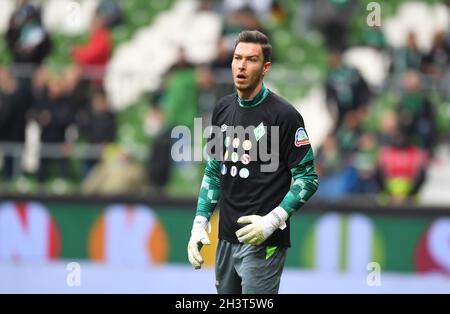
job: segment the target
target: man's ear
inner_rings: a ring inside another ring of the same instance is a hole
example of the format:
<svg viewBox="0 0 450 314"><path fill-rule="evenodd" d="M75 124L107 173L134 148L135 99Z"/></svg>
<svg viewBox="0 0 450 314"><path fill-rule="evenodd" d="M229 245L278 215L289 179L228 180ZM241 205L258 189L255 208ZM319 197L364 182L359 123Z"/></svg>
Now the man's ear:
<svg viewBox="0 0 450 314"><path fill-rule="evenodd" d="M263 70L262 74L265 75L267 74L271 67L272 63L269 61L270 62L265 62L263 66Z"/></svg>

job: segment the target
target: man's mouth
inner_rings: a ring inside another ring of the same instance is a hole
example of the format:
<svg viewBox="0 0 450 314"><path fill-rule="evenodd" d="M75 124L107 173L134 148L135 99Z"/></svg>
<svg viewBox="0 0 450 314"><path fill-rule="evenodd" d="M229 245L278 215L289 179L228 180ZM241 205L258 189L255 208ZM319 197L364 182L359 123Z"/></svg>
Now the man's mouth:
<svg viewBox="0 0 450 314"><path fill-rule="evenodd" d="M235 77L239 80L244 80L248 77L247 76L243 74L239 74Z"/></svg>

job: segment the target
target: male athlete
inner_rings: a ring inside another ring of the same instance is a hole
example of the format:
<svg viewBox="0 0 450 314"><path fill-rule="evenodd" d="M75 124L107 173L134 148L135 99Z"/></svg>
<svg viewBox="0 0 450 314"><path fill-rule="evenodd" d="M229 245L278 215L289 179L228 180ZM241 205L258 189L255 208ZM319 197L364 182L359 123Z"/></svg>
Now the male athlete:
<svg viewBox="0 0 450 314"><path fill-rule="evenodd" d="M318 179L314 166L314 157L301 115L286 101L269 90L262 81L271 67L271 47L266 36L258 31L242 31L236 41L232 65L233 80L237 93L226 96L220 100L214 109L212 117L212 125L218 127L225 137L217 136L215 144L224 155L208 160L199 194L197 209L188 246L188 256L190 263L198 270L203 262L200 252L201 246L211 244L205 228L215 208L219 202L219 240L216 256L216 286L218 293L278 293L280 279L284 265L287 249L290 245L289 217L307 201L318 188ZM240 126L251 131L239 134L230 130ZM265 152L271 156L270 161Z"/></svg>

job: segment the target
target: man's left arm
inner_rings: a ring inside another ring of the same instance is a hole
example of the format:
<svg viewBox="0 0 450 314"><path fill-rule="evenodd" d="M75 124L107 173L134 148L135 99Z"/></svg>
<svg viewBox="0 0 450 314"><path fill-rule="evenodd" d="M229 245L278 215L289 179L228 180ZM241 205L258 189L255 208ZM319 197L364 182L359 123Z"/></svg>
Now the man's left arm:
<svg viewBox="0 0 450 314"><path fill-rule="evenodd" d="M288 214L290 216L297 210L303 206L311 197L317 190L319 184L318 180L318 176L316 172L313 160L310 160L306 162L301 161L298 165L291 169L291 173L293 180L292 184L289 191L283 199L279 206L285 210Z"/></svg>
<svg viewBox="0 0 450 314"><path fill-rule="evenodd" d="M295 111L284 117L284 122L281 129L280 151L291 174L292 182L289 190L282 200L279 206L290 216L297 210L301 208L313 195L317 191L319 184L318 176L315 169L314 160L314 153L304 123L303 118L299 112Z"/></svg>

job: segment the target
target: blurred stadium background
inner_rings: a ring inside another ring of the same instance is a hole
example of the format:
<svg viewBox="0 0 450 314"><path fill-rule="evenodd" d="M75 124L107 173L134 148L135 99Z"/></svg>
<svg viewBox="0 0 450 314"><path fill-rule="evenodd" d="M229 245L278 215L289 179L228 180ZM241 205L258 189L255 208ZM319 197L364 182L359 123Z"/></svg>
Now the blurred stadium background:
<svg viewBox="0 0 450 314"><path fill-rule="evenodd" d="M194 271L187 262L186 249L204 162L172 162L170 131L176 124L193 128L193 119L200 116L206 126L216 99L233 91L229 69L235 36L242 29L260 29L270 36L274 49L273 67L266 80L268 87L285 97L302 113L314 148L321 185L317 194L293 219L292 240L280 293L394 293L450 293L450 1L263 0L35 0L0 0L0 293L34 292L215 293L213 269L216 240L205 250L206 266L200 271ZM217 215L212 218L212 240L217 233Z"/></svg>

